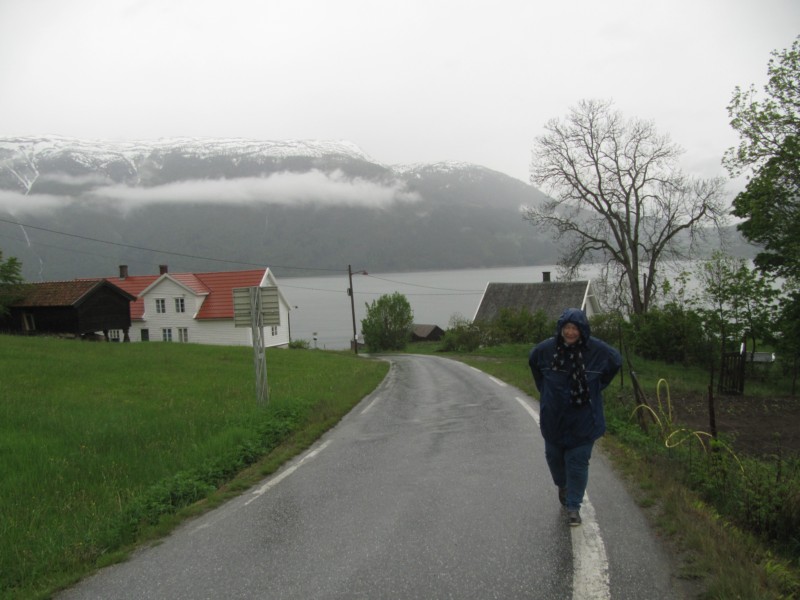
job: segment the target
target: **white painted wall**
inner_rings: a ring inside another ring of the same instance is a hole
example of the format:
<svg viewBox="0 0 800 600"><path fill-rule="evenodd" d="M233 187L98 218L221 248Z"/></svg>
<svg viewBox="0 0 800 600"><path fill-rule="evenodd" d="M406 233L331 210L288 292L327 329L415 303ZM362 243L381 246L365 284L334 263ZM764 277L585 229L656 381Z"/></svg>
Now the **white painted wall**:
<svg viewBox="0 0 800 600"><path fill-rule="evenodd" d="M163 342L162 329L172 328L172 342L179 342L178 328L186 328L188 332L188 342L193 343L217 345L235 345L252 346L251 328L247 327L234 327L233 319L198 320L194 318L200 308L205 297L195 295L192 291L167 278L159 282L144 295L145 310L142 320L133 321L130 331L130 342L142 342L141 333L143 329L149 330L149 342ZM274 334L272 326L265 326L263 335L265 347L287 346L289 342L289 308L284 298L280 296L280 323ZM165 300L166 313L156 313L156 301L159 297ZM185 313L176 313L175 298L184 298Z"/></svg>

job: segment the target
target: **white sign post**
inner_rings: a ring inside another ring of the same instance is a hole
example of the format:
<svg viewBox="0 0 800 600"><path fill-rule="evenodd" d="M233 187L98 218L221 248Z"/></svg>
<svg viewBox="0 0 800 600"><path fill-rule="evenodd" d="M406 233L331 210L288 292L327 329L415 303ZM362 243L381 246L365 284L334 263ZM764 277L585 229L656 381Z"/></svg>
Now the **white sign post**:
<svg viewBox="0 0 800 600"><path fill-rule="evenodd" d="M259 405L265 406L269 398L264 343L264 326L280 325L280 314L277 287L265 287L233 288L234 318L234 326L239 327L251 327L253 345L256 386L256 398Z"/></svg>

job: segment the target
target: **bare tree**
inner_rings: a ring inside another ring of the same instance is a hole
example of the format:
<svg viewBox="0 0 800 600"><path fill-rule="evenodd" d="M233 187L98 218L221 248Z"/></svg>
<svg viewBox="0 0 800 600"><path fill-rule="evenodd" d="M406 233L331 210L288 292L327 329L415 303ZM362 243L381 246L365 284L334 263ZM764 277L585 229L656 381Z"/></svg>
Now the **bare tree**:
<svg viewBox="0 0 800 600"><path fill-rule="evenodd" d="M625 120L609 101L584 100L571 110L565 120L550 120L545 126L545 134L536 139L531 167L531 182L541 187L552 199L539 207L527 207L523 217L540 230L553 233L556 240L564 243L559 265L572 275L585 262L602 262L607 287L616 290L617 302L631 313L646 313L657 290L657 277L662 260L687 258L697 237L710 225L720 226L728 207L723 202L723 178L704 180L686 177L677 166L682 150L665 135L659 134L651 122L635 119Z"/></svg>

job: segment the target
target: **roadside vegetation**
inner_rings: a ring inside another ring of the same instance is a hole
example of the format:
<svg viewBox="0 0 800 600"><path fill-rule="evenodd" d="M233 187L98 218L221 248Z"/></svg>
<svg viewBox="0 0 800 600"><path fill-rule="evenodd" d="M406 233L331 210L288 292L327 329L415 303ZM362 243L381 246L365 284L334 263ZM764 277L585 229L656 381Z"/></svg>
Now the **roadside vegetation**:
<svg viewBox="0 0 800 600"><path fill-rule="evenodd" d="M163 535L187 516L217 504L257 482L314 441L379 384L389 368L385 362L357 358L348 353L268 349L266 356L271 399L265 409L257 406L251 348L174 344L118 344L79 342L31 337L0 336L0 545L0 598L39 598L72 583L95 568L124 558L135 544Z"/></svg>

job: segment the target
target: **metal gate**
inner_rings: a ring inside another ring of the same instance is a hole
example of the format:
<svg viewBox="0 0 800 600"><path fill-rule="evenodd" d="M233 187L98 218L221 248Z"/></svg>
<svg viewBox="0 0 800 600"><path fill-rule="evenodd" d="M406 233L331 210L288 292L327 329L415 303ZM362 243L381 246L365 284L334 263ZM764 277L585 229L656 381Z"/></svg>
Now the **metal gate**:
<svg viewBox="0 0 800 600"><path fill-rule="evenodd" d="M730 395L743 395L744 389L746 354L746 350L743 343L739 352L734 352L724 353L722 357L722 367L718 387L718 393Z"/></svg>

